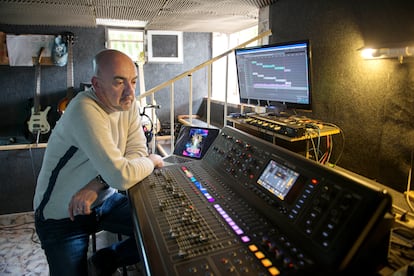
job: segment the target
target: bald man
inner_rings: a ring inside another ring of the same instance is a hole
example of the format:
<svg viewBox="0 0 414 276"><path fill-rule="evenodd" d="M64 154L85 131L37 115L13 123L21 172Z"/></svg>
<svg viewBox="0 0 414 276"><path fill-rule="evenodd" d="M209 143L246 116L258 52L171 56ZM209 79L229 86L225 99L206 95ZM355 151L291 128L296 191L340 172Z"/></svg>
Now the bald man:
<svg viewBox="0 0 414 276"><path fill-rule="evenodd" d="M140 114L135 95L137 72L136 66L128 56L116 50L103 50L96 55L93 61L94 71L91 88L79 93L70 103L54 129L49 139L37 183L34 199L35 220L36 230L47 258L51 275L88 275L88 263L90 275L111 275L120 266L134 264L139 261L138 249L134 237L130 206L126 196L117 192L126 190L151 174L154 168L163 166L162 158L158 155L148 153L145 136L142 127ZM106 230L127 236L129 238L97 251L87 262L87 252L90 233Z"/></svg>

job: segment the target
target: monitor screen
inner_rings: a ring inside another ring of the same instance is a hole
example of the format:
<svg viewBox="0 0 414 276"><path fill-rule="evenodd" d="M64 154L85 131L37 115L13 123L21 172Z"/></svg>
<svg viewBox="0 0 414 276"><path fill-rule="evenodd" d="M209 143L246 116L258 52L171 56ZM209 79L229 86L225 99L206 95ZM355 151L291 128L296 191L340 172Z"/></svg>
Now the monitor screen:
<svg viewBox="0 0 414 276"><path fill-rule="evenodd" d="M298 109L311 110L311 92L310 69L310 46L308 40L274 44L262 46L236 49L235 51L238 81L239 86L240 102L253 105L266 106L286 105L287 108Z"/></svg>
<svg viewBox="0 0 414 276"><path fill-rule="evenodd" d="M204 129L191 129L189 135L189 137L191 137L187 142L182 152L183 156L185 156L199 158L201 157L202 147L208 135L208 130Z"/></svg>
<svg viewBox="0 0 414 276"><path fill-rule="evenodd" d="M201 159L204 155L219 133L219 129L215 128L211 128L191 126L182 126L178 135L175 145L174 151L174 155L188 157L195 159Z"/></svg>
<svg viewBox="0 0 414 276"><path fill-rule="evenodd" d="M274 160L270 160L265 169L257 181L258 184L263 187L271 193L276 196L282 200L284 200L290 191L293 187L299 176L299 173L278 163Z"/></svg>

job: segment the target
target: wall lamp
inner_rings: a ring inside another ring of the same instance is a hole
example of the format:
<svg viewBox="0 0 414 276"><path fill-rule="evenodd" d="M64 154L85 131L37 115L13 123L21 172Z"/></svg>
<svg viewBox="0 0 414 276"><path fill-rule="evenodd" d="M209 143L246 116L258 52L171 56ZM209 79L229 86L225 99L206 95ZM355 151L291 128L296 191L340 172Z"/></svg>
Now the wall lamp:
<svg viewBox="0 0 414 276"><path fill-rule="evenodd" d="M361 56L365 59L386 59L397 58L400 63L402 63L405 57L413 57L414 55L414 46L407 46L405 47L401 47L379 48L363 48L359 49L361 52Z"/></svg>

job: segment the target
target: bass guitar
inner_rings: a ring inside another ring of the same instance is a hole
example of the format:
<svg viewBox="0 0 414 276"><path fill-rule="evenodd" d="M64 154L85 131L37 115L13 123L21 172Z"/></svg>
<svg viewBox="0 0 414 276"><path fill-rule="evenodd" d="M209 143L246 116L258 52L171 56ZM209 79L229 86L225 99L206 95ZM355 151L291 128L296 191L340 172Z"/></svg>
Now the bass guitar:
<svg viewBox="0 0 414 276"><path fill-rule="evenodd" d="M40 66L42 54L44 50L43 46L39 51L38 55L35 61L35 69L36 87L34 97L34 104L31 110L31 115L29 121L27 122L29 131L33 134L38 136L41 134L47 134L50 130L50 126L47 120L47 115L51 107L49 106L43 111L40 110L40 105L39 101L41 86L41 64Z"/></svg>
<svg viewBox="0 0 414 276"><path fill-rule="evenodd" d="M74 85L73 68L73 49L74 37L73 33L66 33L64 37L65 42L67 45L68 52L67 71L67 89L66 96L62 99L59 102L57 106L57 110L60 115L62 115L67 107L67 106L71 100L75 95Z"/></svg>

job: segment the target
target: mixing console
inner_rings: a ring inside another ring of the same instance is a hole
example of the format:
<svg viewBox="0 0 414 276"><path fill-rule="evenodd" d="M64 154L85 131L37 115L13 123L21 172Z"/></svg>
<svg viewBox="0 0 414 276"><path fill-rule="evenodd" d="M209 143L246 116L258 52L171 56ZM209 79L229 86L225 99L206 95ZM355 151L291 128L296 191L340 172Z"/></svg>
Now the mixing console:
<svg viewBox="0 0 414 276"><path fill-rule="evenodd" d="M230 127L225 127L212 145L203 159L157 169L151 175L128 191L133 208L138 243L142 251L142 257L146 275L299 275L310 273L317 275L329 275L341 273L349 273L355 269L371 271L376 265L386 259L390 225L386 217L391 208L391 198L387 193L357 179L351 179L328 168L274 145L268 143Z"/></svg>

